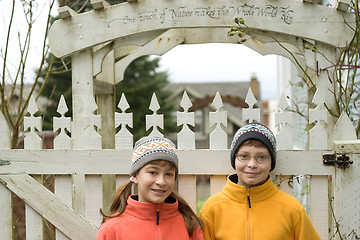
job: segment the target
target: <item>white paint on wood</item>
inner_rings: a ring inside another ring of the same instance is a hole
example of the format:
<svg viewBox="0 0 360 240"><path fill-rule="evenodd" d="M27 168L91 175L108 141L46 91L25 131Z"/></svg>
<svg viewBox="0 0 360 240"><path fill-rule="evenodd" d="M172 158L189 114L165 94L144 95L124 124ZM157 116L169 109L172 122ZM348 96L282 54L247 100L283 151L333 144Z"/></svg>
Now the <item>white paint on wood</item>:
<svg viewBox="0 0 360 240"><path fill-rule="evenodd" d="M105 149L101 150L82 150L73 151L59 150L55 151L51 150L29 151L20 150L0 151L0 156L5 160L11 161L11 164L0 167L0 174L17 174L21 173L36 174L70 174L74 173L101 174L129 174L130 161L132 154L132 150L120 150ZM178 150L179 164L179 170L181 174L227 175L234 171L229 164L229 156L230 154L228 150L218 150L199 149L195 150ZM324 166L322 162L322 155L328 151L286 151L277 151L277 166L273 172L276 176L280 174L287 175L297 175L306 173L310 175L333 175L334 171L333 167ZM98 163L101 158L101 164ZM293 166L296 162L296 167Z"/></svg>
<svg viewBox="0 0 360 240"><path fill-rule="evenodd" d="M210 149L218 150L221 149L227 149L227 135L226 133L220 125L224 125L226 128L227 126L227 112L225 111L221 111L219 110L223 107L223 103L219 92L216 92L216 94L212 103L212 104L215 108L216 112L209 112L209 127L211 127L215 125L215 129L211 132L209 136L210 142Z"/></svg>
<svg viewBox="0 0 360 240"><path fill-rule="evenodd" d="M280 110L280 112L279 113L275 113L275 125L279 130L276 134L277 146L277 150L292 150L293 148L293 131L292 133L293 114L290 112L286 112L289 106L285 97L286 96L283 92L280 98L278 106Z"/></svg>
<svg viewBox="0 0 360 240"><path fill-rule="evenodd" d="M159 104L155 93L153 93L149 108L152 112L153 110L153 114L149 115L146 115L146 130L148 130L151 128L152 128L152 132L148 135L151 136L163 136L163 134L159 131L158 127L162 129L163 129L164 125L164 123L163 114L157 114L157 112L160 108L160 106Z"/></svg>
<svg viewBox="0 0 360 240"><path fill-rule="evenodd" d="M310 179L310 217L313 224L322 239L329 239L329 235L328 214L332 214L331 213L328 208L329 197L328 182L328 176L311 176Z"/></svg>
<svg viewBox="0 0 360 240"><path fill-rule="evenodd" d="M101 136L95 131L94 126L101 128L101 120L100 116L94 114L94 112L97 108L94 97L93 88L92 58L92 54L91 49L77 53L72 56L72 84L73 112L72 141L73 139L74 149L101 149Z"/></svg>
<svg viewBox="0 0 360 240"><path fill-rule="evenodd" d="M249 106L249 108L243 108L242 111L242 118L243 122L249 121L250 122L255 122L253 121L260 122L260 108L254 108L254 106L257 102L257 101L251 89L252 88L249 88L245 101Z"/></svg>
<svg viewBox="0 0 360 240"><path fill-rule="evenodd" d="M210 178L210 194L211 196L215 194L216 193L220 192L225 185L227 180L227 175L212 175Z"/></svg>
<svg viewBox="0 0 360 240"><path fill-rule="evenodd" d="M71 118L69 117L65 117L65 113L68 112L68 108L66 104L65 99L63 95L61 95L58 106L57 111L62 116L58 117L53 117L53 130L54 132L60 130L60 134L56 136L54 140L54 149L71 149L71 138L67 135L66 131L70 132L71 134Z"/></svg>
<svg viewBox="0 0 360 240"><path fill-rule="evenodd" d="M27 110L27 112L31 115L28 117L24 117L24 130L30 129L30 132L25 136L24 141L24 148L27 149L41 149L42 147L42 138L39 137L36 131L40 131L42 130L42 126L41 117L37 117L33 116L39 111L34 97L32 96L31 96Z"/></svg>
<svg viewBox="0 0 360 240"><path fill-rule="evenodd" d="M13 239L12 234L12 219L13 221L12 214L12 200L11 191L5 187L1 182L0 185L0 197L1 195L0 202L0 207L1 211L0 218L0 239Z"/></svg>
<svg viewBox="0 0 360 240"><path fill-rule="evenodd" d="M359 186L360 180L360 158L359 154L349 154L349 159L354 162L346 169L336 168L334 198L333 202L335 219L339 225L339 229L343 239L356 239L355 236L360 236L360 206L359 208L360 194Z"/></svg>
<svg viewBox="0 0 360 240"><path fill-rule="evenodd" d="M182 128L181 130L177 135L177 141L178 149L188 150L193 149L195 149L195 133L190 129L188 125L192 126L193 128L195 125L195 113L193 112L189 112L189 109L192 105L191 101L186 91L184 91L182 99L180 103L180 105L184 110L183 112L177 111L177 126L181 126L182 124Z"/></svg>
<svg viewBox="0 0 360 240"><path fill-rule="evenodd" d="M137 58L138 58L142 56L153 54L151 55L162 55L176 46L180 44L184 41L183 39L173 38L166 37L166 32L158 37L147 43L145 45L140 48L136 49L130 54L126 56L117 62L115 64L115 82L116 84L123 80L125 71L129 64Z"/></svg>
<svg viewBox="0 0 360 240"><path fill-rule="evenodd" d="M67 204L67 205L72 206L72 193L71 188L72 190L72 185L71 176L69 175L56 175L54 181L54 192L56 195L58 197ZM59 230L57 229L56 228L55 237L56 235L56 240L69 240L69 238Z"/></svg>
<svg viewBox="0 0 360 240"><path fill-rule="evenodd" d="M72 208L82 216L85 217L86 211L85 192L85 174L81 173L75 173L71 175L72 179Z"/></svg>
<svg viewBox="0 0 360 240"><path fill-rule="evenodd" d="M9 189L22 199L35 211L48 220L71 239L75 240L92 239L96 239L97 228L78 214L70 207L68 205L38 182L28 175L24 174L20 174L16 175L0 175L0 180L5 183L6 187ZM31 232L27 232L30 236L35 238L28 238L30 239L39 239L39 236L34 236Z"/></svg>
<svg viewBox="0 0 360 240"><path fill-rule="evenodd" d="M0 110L0 135L2 136L0 139L0 149L10 149L11 147L11 133L9 127L5 118L2 112Z"/></svg>
<svg viewBox="0 0 360 240"><path fill-rule="evenodd" d="M100 208L104 207L103 206L103 202L102 179L101 175L87 175L86 178L85 194L86 210L86 217L90 222L98 228L101 224L102 218L100 212Z"/></svg>
<svg viewBox="0 0 360 240"><path fill-rule="evenodd" d="M179 175L178 182L178 192L180 196L184 198L189 205L193 210L195 213L196 211L196 176L194 175Z"/></svg>
<svg viewBox="0 0 360 240"><path fill-rule="evenodd" d="M101 10L91 11L74 16L69 19L61 19L54 22L49 33L49 42L51 50L58 58L109 41L145 32L175 28L197 28L199 35L211 28L229 28L235 17L242 17L250 28L258 31L275 32L279 35L292 35L327 43L336 46L344 46L353 36L352 30L345 23L353 24L353 15L343 12L317 5L294 1L289 2L284 0L274 2L264 1L247 1L234 5L234 1L222 0L210 0L195 1L190 4L185 0L171 1L146 0L134 4L126 3L119 4L106 8L106 14ZM271 4L276 9L282 9L283 14L245 14L244 7L253 6L260 11L266 9ZM312 28L303 28L310 23ZM322 19L332 19L326 22ZM341 37L337 32L342 31ZM120 19L119 16L128 16ZM72 16L70 12L66 17ZM100 13L103 18L98 18ZM224 11L216 11L220 8Z"/></svg>
<svg viewBox="0 0 360 240"><path fill-rule="evenodd" d="M130 107L123 92L122 94L118 105L118 107L122 112L120 113L116 112L115 115L115 127L121 127L119 131L115 136L115 143L116 149L132 149L133 145L133 137L129 130L128 131L127 127L133 128L133 113L126 113L126 110L130 108Z"/></svg>

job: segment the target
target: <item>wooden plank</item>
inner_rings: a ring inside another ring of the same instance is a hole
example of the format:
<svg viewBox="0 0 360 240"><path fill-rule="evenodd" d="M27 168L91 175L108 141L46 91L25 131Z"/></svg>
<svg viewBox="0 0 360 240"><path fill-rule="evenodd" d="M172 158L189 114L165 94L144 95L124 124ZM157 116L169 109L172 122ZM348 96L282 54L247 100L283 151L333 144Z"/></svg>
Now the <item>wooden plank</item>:
<svg viewBox="0 0 360 240"><path fill-rule="evenodd" d="M359 186L360 180L360 154L350 154L349 157L354 163L345 169L337 168L336 171L335 183L334 198L333 202L335 219L339 225L340 230L344 240L347 236L349 239L356 239L355 235L360 236L360 206L359 208L360 194Z"/></svg>
<svg viewBox="0 0 360 240"><path fill-rule="evenodd" d="M178 184L178 192L180 196L184 198L193 210L195 213L196 211L196 176L194 175L179 175Z"/></svg>
<svg viewBox="0 0 360 240"><path fill-rule="evenodd" d="M35 211L30 205L26 204L25 207L25 212L26 232L26 239L29 240L33 240L31 239L38 240L42 240L43 238L43 220L40 214ZM39 183L43 183L42 175L34 175L33 178L37 180Z"/></svg>
<svg viewBox="0 0 360 240"><path fill-rule="evenodd" d="M85 200L86 204L86 217L91 223L97 227L101 225L102 218L100 212L100 208L104 207L103 206L103 196L102 191L103 193L102 186L103 186L102 177L99 175L87 175L86 178Z"/></svg>
<svg viewBox="0 0 360 240"><path fill-rule="evenodd" d="M85 207L85 174L81 173L74 173L76 174L72 174L72 206L74 210L84 217L86 212Z"/></svg>
<svg viewBox="0 0 360 240"><path fill-rule="evenodd" d="M210 195L212 195L218 192L220 192L225 185L227 180L227 176L225 175L212 175L210 178Z"/></svg>
<svg viewBox="0 0 360 240"><path fill-rule="evenodd" d="M0 218L0 239L13 239L12 234L12 204L11 191L4 186L4 185L0 183L0 197L1 195L0 202L0 207L1 211Z"/></svg>
<svg viewBox="0 0 360 240"><path fill-rule="evenodd" d="M328 232L329 232L328 219L329 210L328 207L329 196L328 185L328 176L311 176L310 179L310 217L313 224L322 239L329 239Z"/></svg>
<svg viewBox="0 0 360 240"><path fill-rule="evenodd" d="M56 175L54 181L54 191L56 195L57 196L63 201L70 206L72 206L72 193L71 188L72 190L72 185L71 176L69 175ZM61 230L55 229L55 234L56 240L70 240L67 236L60 231Z"/></svg>
<svg viewBox="0 0 360 240"><path fill-rule="evenodd" d="M52 223L56 227L70 238L74 240L77 239L81 240L84 239L96 239L97 228L76 212L63 201L54 194L52 193L42 185L27 174L20 174L18 175L0 175L0 181L9 189L22 199L38 213Z"/></svg>
<svg viewBox="0 0 360 240"><path fill-rule="evenodd" d="M18 173L41 174L70 174L75 173L98 174L128 174L129 168L129 161L132 155L132 150L122 150L105 149L101 150L77 150L73 151L63 150L34 150L30 151L22 150L0 150L1 159L12 162L8 165L0 166L0 174L14 174ZM179 170L180 174L227 175L234 172L230 165L229 154L229 150L211 150L201 149L199 150L178 150L179 164ZM277 165L272 174L277 175L298 175L306 173L310 175L333 175L334 171L334 167L324 166L322 162L322 154L328 151L322 151L315 150L311 151L278 151ZM100 158L102 164L98 164ZM293 166L296 161L296 167Z"/></svg>
<svg viewBox="0 0 360 240"><path fill-rule="evenodd" d="M127 3L114 5L106 9L106 14L102 14L102 19L98 18L99 11L91 11L71 17L71 22L67 19L59 19L52 25L49 34L49 44L52 51L57 57L62 57L114 39L124 39L128 36L135 35L139 33L170 29L174 27L179 28L198 28L198 35L203 37L202 42L209 42L206 31L210 28L219 27L230 29L235 17L242 17L247 25L251 29L275 32L279 34L292 35L314 40L336 46L342 46L353 37L353 32L346 24L353 24L353 15L319 5L309 4L303 4L302 2L281 0L277 1L246 0L236 4L232 1L224 0L192 1L190 5L187 0L170 1L149 0L136 2L136 5ZM311 29L303 27L311 23ZM268 10L275 14L267 14ZM342 31L341 37L337 32ZM119 16L126 16L126 18L119 18ZM327 22L323 19L332 19Z"/></svg>

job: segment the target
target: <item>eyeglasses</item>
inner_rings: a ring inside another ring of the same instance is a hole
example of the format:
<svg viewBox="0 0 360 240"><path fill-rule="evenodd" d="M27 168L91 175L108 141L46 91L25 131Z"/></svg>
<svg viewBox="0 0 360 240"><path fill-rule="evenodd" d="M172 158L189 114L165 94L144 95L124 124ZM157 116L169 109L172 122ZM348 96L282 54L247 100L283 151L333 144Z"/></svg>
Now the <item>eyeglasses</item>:
<svg viewBox="0 0 360 240"><path fill-rule="evenodd" d="M246 163L253 157L257 163L262 164L268 161L271 157L267 155L262 155L262 154L254 156L252 156L248 154L242 153L238 153L240 154L236 154L236 157L240 162L245 163Z"/></svg>

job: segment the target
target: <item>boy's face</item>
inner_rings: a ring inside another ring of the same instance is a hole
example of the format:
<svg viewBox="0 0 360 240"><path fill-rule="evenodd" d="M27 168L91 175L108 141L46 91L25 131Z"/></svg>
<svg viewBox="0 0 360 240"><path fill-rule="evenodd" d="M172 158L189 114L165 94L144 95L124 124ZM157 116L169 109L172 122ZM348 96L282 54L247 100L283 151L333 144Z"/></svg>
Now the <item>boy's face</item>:
<svg viewBox="0 0 360 240"><path fill-rule="evenodd" d="M247 187L247 188L253 186L266 180L269 174L271 167L271 156L269 150L265 147L266 148L260 147L262 148L246 145L242 145L238 150L235 157L235 169L238 176L238 184ZM250 158L247 160L243 159ZM257 158L258 160L254 159Z"/></svg>
<svg viewBox="0 0 360 240"><path fill-rule="evenodd" d="M176 171L173 165L167 161L152 161L143 167L133 176L134 180L138 187L138 194L140 202L145 202L160 203L164 202L167 197L171 194L174 188L176 179Z"/></svg>

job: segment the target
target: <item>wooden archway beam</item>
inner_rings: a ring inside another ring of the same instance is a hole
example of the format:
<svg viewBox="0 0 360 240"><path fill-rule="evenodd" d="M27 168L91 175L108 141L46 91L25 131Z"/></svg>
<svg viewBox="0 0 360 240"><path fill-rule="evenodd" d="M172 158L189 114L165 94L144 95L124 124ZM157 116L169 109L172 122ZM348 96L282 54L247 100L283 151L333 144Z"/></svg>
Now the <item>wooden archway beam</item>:
<svg viewBox="0 0 360 240"><path fill-rule="evenodd" d="M237 2L228 0L208 1L190 1L180 0L176 1L160 0L147 0L134 3L122 3L79 14L69 13L66 18L55 21L49 33L49 44L54 56L63 57L105 42L128 37L147 32L177 28L187 28L198 29L198 38L210 28L223 28L228 29L234 24L234 17L242 17L250 29L300 37L321 42L337 47L344 47L353 36L353 32L348 25L354 25L354 17L351 13L340 11L323 6L304 2L281 0L276 1L266 0L248 0ZM186 44L186 36L183 36ZM200 43L207 40L203 39Z"/></svg>

